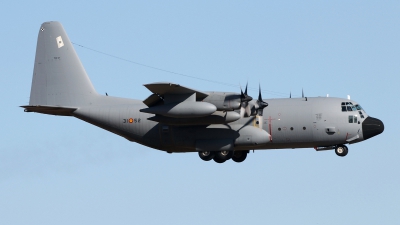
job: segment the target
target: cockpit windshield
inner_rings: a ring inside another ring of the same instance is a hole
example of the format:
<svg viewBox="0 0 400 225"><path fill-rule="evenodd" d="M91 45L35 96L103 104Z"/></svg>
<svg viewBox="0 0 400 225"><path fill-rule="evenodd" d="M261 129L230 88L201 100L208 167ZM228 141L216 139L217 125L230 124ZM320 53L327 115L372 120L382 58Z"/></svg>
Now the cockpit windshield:
<svg viewBox="0 0 400 225"><path fill-rule="evenodd" d="M350 102L342 102L341 104L342 112L353 111L363 110L365 112L362 107L358 104L354 105Z"/></svg>

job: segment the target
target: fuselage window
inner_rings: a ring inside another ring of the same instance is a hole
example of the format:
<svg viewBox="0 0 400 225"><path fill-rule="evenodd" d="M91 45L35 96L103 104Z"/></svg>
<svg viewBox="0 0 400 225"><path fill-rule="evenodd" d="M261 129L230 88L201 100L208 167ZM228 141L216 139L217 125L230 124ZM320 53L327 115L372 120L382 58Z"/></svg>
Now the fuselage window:
<svg viewBox="0 0 400 225"><path fill-rule="evenodd" d="M342 112L346 112L347 111L346 106L343 106L342 104Z"/></svg>
<svg viewBox="0 0 400 225"><path fill-rule="evenodd" d="M356 110L362 110L362 107L361 106L357 104L357 105L354 106L358 109Z"/></svg>
<svg viewBox="0 0 400 225"><path fill-rule="evenodd" d="M347 111L352 111L352 107L351 106L347 106Z"/></svg>
<svg viewBox="0 0 400 225"><path fill-rule="evenodd" d="M349 123L357 123L358 121L357 115L352 116L354 115L349 115L348 118Z"/></svg>

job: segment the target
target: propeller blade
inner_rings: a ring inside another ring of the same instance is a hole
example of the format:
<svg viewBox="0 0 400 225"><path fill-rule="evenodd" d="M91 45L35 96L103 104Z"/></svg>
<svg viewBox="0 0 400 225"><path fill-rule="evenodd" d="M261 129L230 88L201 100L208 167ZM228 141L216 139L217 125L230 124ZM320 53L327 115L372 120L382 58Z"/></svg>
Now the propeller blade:
<svg viewBox="0 0 400 225"><path fill-rule="evenodd" d="M262 129L263 129L263 116L259 116L259 128Z"/></svg>
<svg viewBox="0 0 400 225"><path fill-rule="evenodd" d="M241 118L248 117L249 117L251 113L250 111L250 107L248 102L243 102L241 103L240 114Z"/></svg>
<svg viewBox="0 0 400 225"><path fill-rule="evenodd" d="M250 106L249 104L246 104L245 111L246 115L245 113L245 116L248 117L251 115L251 111Z"/></svg>
<svg viewBox="0 0 400 225"><path fill-rule="evenodd" d="M267 104L264 100L263 102L261 91L261 87L259 83L259 94L257 102L258 106L257 115L258 113L258 120L259 124L258 124L260 129L263 129L263 109L268 106L268 102Z"/></svg>
<svg viewBox="0 0 400 225"><path fill-rule="evenodd" d="M259 110L261 110L269 105L267 104L269 103L264 102L262 98L261 92L261 88L259 84L259 94L257 102Z"/></svg>
<svg viewBox="0 0 400 225"><path fill-rule="evenodd" d="M242 88L241 91L241 100L242 104L244 102L248 102L252 100L253 98L247 94L247 88L248 84L246 84L245 92L243 94Z"/></svg>
<svg viewBox="0 0 400 225"><path fill-rule="evenodd" d="M240 112L240 117L243 118L244 118L245 112L245 106L246 108L245 103L244 101L241 105Z"/></svg>
<svg viewBox="0 0 400 225"><path fill-rule="evenodd" d="M240 118L244 118L245 109L242 107L240 109Z"/></svg>
<svg viewBox="0 0 400 225"><path fill-rule="evenodd" d="M304 98L304 92L302 88L302 98Z"/></svg>

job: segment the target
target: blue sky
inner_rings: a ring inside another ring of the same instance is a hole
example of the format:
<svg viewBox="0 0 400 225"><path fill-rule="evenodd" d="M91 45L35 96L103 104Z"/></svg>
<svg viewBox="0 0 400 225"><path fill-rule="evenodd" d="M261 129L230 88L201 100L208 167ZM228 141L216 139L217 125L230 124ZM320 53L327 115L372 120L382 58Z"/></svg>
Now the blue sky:
<svg viewBox="0 0 400 225"><path fill-rule="evenodd" d="M396 1L284 1L278 2L256 1L123 1L67 1L10 1L0 8L1 33L0 38L0 73L2 120L0 151L0 224L267 224L400 224L400 171L396 114L400 108L398 103L400 63L400 3ZM150 93L142 84L160 81L169 81L204 91L226 91L239 92L238 85L249 82L250 95L257 96L257 86L261 83L264 98L278 98L301 95L302 87L306 96L326 96L345 97L349 95L363 106L369 115L380 119L386 124L384 133L367 141L349 146L350 153L344 158L337 157L333 151L316 152L312 149L300 149L257 151L240 164L231 161L221 164L201 161L195 153L181 154L169 154L132 143L120 137L73 118L27 113L17 106L28 104L38 30L41 23L50 20L61 21L72 42L135 62L191 76L214 81L210 82L172 74L137 65L76 46L75 47L97 91L114 96L145 99Z"/></svg>

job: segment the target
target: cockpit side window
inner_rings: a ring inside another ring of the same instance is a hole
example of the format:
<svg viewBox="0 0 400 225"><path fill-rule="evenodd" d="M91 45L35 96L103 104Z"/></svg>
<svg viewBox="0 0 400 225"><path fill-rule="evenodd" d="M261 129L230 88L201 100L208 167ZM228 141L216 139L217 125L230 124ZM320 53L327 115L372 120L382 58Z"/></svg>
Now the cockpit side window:
<svg viewBox="0 0 400 225"><path fill-rule="evenodd" d="M349 115L348 118L348 122L351 123L358 123L358 119L357 115Z"/></svg>

